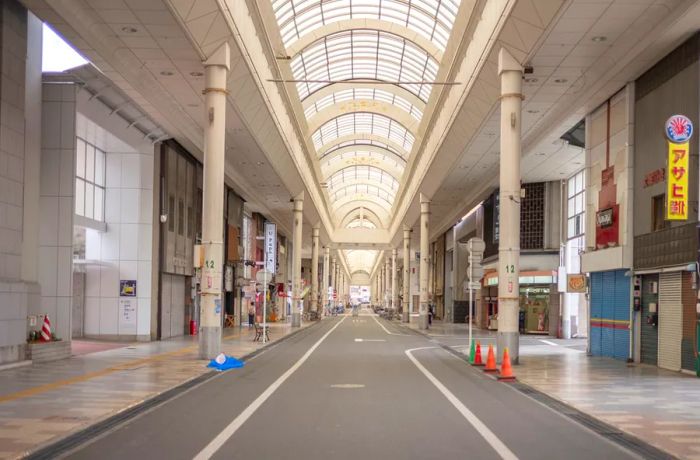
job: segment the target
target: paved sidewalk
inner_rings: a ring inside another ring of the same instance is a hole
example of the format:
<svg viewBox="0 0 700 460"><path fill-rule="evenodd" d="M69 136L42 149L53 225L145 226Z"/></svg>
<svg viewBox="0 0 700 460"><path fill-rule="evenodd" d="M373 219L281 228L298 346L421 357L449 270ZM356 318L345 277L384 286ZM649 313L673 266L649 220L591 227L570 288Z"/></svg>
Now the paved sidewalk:
<svg viewBox="0 0 700 460"><path fill-rule="evenodd" d="M546 336L533 336L523 335L520 341L520 364L514 368L518 380L581 411L593 416L615 427L680 458L700 460L700 379L686 374L667 371L654 366L627 363L612 359L586 356L586 339L562 340ZM434 323L428 332L437 342L451 347L464 354L468 354L467 325ZM495 344L495 333L474 328L473 335L481 341L482 347L491 343ZM417 324L412 323L408 326L417 330Z"/></svg>
<svg viewBox="0 0 700 460"><path fill-rule="evenodd" d="M197 337L188 336L165 341L126 345L120 348L77 356L65 360L0 371L0 459L16 458L85 428L150 398L210 371L206 366L207 362L197 358ZM224 330L223 351L230 356L243 357L262 347L261 343L252 341L255 332L251 329L237 327ZM271 344L294 332L288 323L270 323ZM316 323L304 323L304 328Z"/></svg>

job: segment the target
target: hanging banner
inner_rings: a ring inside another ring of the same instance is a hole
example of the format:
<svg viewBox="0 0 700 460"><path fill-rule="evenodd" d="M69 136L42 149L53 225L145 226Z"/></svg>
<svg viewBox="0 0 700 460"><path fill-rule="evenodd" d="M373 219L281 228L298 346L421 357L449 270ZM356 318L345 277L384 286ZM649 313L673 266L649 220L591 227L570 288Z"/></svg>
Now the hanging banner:
<svg viewBox="0 0 700 460"><path fill-rule="evenodd" d="M276 251L277 247L276 240L276 224L267 222L265 224L265 270L274 276L276 272Z"/></svg>
<svg viewBox="0 0 700 460"><path fill-rule="evenodd" d="M689 142L677 144L668 141L668 165L667 169L668 173L666 201L666 220L688 220L688 209L689 191L688 186L689 164Z"/></svg>

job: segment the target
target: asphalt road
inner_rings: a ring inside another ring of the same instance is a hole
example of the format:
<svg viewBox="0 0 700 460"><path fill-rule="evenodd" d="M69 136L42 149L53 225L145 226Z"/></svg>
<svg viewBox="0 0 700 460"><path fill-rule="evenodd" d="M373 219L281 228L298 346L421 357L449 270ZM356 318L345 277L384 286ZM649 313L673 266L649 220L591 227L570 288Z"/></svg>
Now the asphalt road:
<svg viewBox="0 0 700 460"><path fill-rule="evenodd" d="M450 458L503 459L620 459L637 457L586 428L471 367L423 336L407 334L374 316L328 318L319 326L307 329L263 353L238 370L229 371L83 445L67 457L74 459L179 459L202 458L233 459L383 459L446 459Z"/></svg>

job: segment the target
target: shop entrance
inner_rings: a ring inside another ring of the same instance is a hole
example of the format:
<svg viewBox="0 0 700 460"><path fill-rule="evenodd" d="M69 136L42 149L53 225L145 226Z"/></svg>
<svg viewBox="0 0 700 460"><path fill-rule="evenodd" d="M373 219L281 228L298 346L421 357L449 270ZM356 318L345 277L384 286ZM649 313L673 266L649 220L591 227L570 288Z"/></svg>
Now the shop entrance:
<svg viewBox="0 0 700 460"><path fill-rule="evenodd" d="M550 289L549 285L520 286L520 330L522 333L539 334L549 334L549 318L550 296Z"/></svg>

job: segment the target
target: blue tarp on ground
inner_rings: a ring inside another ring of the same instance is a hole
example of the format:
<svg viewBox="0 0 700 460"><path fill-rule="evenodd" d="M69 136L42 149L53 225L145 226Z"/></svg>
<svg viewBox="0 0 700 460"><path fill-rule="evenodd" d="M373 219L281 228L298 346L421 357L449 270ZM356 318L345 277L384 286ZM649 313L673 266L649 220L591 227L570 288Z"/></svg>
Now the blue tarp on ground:
<svg viewBox="0 0 700 460"><path fill-rule="evenodd" d="M225 360L221 363L218 363L216 359L211 360L207 367L212 368L219 371L224 371L236 368L241 368L244 366L244 362L233 357L229 356L225 356Z"/></svg>

